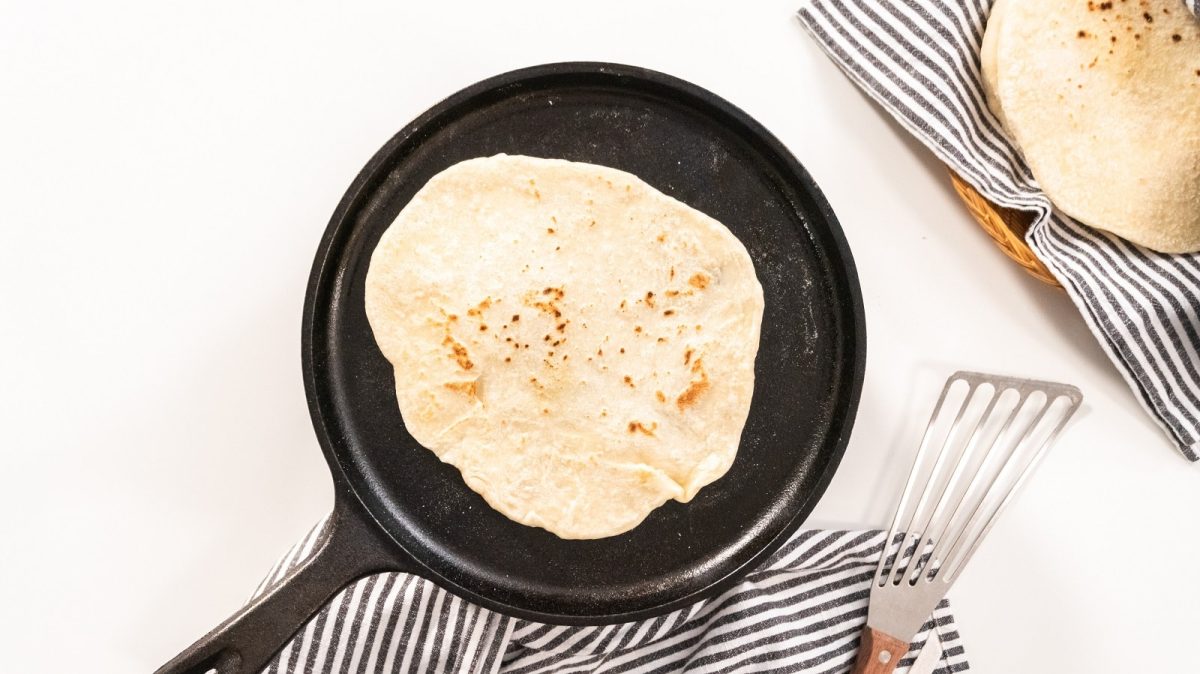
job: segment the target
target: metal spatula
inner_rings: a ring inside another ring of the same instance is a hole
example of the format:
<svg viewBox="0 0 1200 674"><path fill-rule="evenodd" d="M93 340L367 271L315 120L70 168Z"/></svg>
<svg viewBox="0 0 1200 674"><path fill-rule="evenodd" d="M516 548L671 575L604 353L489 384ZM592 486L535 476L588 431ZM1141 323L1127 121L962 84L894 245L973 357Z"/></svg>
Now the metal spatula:
<svg viewBox="0 0 1200 674"><path fill-rule="evenodd" d="M1013 495L1036 466L1083 399L1078 389L1069 385L961 371L948 378L928 424L903 491L871 589L868 615L854 674L890 674L908 650L910 643L958 576Z"/></svg>

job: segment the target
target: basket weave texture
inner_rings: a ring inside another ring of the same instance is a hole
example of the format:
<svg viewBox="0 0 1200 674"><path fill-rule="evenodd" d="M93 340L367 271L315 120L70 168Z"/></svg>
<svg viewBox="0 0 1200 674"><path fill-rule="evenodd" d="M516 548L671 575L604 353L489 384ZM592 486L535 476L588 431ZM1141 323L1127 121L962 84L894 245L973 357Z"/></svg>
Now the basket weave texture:
<svg viewBox="0 0 1200 674"><path fill-rule="evenodd" d="M996 243L1003 253L1026 270L1030 275L1047 284L1062 288L1060 284L1041 261L1036 256L1025 241L1025 235L1032 221L1032 214L1025 212L996 206L986 199L954 172L950 172L953 187L974 218L984 230Z"/></svg>

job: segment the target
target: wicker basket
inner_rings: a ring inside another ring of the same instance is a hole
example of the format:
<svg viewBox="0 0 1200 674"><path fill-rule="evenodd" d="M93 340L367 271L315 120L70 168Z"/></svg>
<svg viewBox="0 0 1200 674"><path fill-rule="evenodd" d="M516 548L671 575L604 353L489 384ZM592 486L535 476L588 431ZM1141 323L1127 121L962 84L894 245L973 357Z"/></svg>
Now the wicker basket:
<svg viewBox="0 0 1200 674"><path fill-rule="evenodd" d="M1026 242L1024 237L1031 223L1031 215L1021 211L998 207L988 201L955 173L951 172L951 180L955 190L963 201L974 218L996 243L1004 254L1021 266L1031 275L1044 283L1061 288L1059 283L1045 266L1034 254Z"/></svg>

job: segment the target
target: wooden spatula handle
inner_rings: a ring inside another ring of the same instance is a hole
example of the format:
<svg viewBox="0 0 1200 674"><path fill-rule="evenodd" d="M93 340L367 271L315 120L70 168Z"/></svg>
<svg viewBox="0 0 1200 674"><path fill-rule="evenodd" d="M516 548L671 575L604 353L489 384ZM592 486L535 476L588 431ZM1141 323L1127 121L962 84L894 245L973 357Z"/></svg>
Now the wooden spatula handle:
<svg viewBox="0 0 1200 674"><path fill-rule="evenodd" d="M909 644L880 631L865 626L862 636L857 660L852 674L891 674L909 649Z"/></svg>

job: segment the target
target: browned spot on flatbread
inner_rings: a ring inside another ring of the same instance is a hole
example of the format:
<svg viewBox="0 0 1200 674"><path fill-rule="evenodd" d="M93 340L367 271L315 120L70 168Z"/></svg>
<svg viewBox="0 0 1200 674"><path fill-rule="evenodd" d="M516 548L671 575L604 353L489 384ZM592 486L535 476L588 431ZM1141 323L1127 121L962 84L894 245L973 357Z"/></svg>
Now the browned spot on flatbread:
<svg viewBox="0 0 1200 674"><path fill-rule="evenodd" d="M461 368L465 370L469 370L473 368L473 364L469 357L467 349L450 335L446 335L443 341L443 345L447 345L451 347L451 353L450 357L454 359Z"/></svg>
<svg viewBox="0 0 1200 674"><path fill-rule="evenodd" d="M690 364L692 355L694 354L694 350L691 348L685 349L684 357L684 361L685 365Z"/></svg>
<svg viewBox="0 0 1200 674"><path fill-rule="evenodd" d="M480 316L482 312L486 310L491 306L492 302L491 298L487 297L476 306L467 310L467 315L476 317ZM453 314L450 320L454 320Z"/></svg>
<svg viewBox="0 0 1200 674"><path fill-rule="evenodd" d="M448 382L444 384L444 387L453 391L465 394L470 399L475 399L477 396L477 381L471 381L469 382Z"/></svg>
<svg viewBox="0 0 1200 674"><path fill-rule="evenodd" d="M696 379L693 379L686 390L676 399L676 405L680 411L684 411L689 407L695 404L698 398L707 390L711 387L709 379L706 372L703 367L701 359L697 358L692 367L692 371L700 376Z"/></svg>
<svg viewBox="0 0 1200 674"><path fill-rule="evenodd" d="M527 292L523 300L526 305L537 309L556 318L560 318L562 313L556 302L561 301L566 294L561 288L547 287L540 294L535 291L531 291ZM520 320L514 315L513 321ZM543 299L543 297L548 297L548 299Z"/></svg>
<svg viewBox="0 0 1200 674"><path fill-rule="evenodd" d="M660 390L661 391L656 391L655 395L657 400L660 402L665 402L666 398L663 392Z"/></svg>
<svg viewBox="0 0 1200 674"><path fill-rule="evenodd" d="M653 421L649 427L646 426L639 421L631 421L628 426L628 431L630 434L638 432L651 437L655 437L654 431L657 427L657 423Z"/></svg>
<svg viewBox="0 0 1200 674"><path fill-rule="evenodd" d="M627 375L623 377L623 379L624 383L632 388L636 388L630 376Z"/></svg>
<svg viewBox="0 0 1200 674"><path fill-rule="evenodd" d="M648 291L645 296L644 300L647 305L651 308L655 308L654 294L652 291Z"/></svg>
<svg viewBox="0 0 1200 674"><path fill-rule="evenodd" d="M702 273L697 273L690 277L688 281L689 285L701 290L706 288L709 284L710 280L708 276Z"/></svg>

